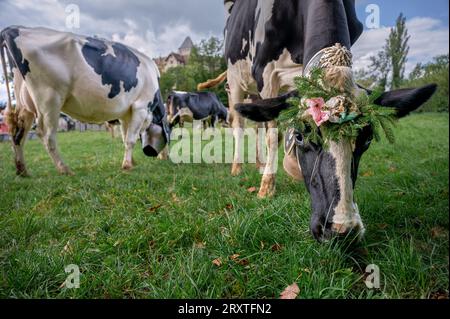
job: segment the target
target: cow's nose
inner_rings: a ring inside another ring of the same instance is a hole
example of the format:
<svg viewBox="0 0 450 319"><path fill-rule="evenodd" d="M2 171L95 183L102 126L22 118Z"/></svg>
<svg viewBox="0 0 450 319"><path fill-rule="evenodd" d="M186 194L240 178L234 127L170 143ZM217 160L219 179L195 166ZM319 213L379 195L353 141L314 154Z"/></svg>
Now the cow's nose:
<svg viewBox="0 0 450 319"><path fill-rule="evenodd" d="M325 242L336 239L344 239L352 241L360 241L363 237L365 231L364 226L360 223L336 224L328 223L325 227L322 222L318 220L313 220L310 226L310 229L313 236L318 242Z"/></svg>
<svg viewBox="0 0 450 319"><path fill-rule="evenodd" d="M330 234L333 238L334 237L358 241L362 239L365 231L364 226L360 223L353 223L341 224L333 223L331 226L330 230Z"/></svg>

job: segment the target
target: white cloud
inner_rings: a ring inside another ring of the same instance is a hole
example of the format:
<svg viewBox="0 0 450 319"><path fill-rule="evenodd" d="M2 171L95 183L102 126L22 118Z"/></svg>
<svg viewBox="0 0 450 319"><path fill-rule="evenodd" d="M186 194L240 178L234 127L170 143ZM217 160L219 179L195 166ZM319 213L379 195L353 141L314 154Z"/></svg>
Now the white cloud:
<svg viewBox="0 0 450 319"><path fill-rule="evenodd" d="M180 23L167 25L162 28L161 32L157 34L154 30L150 29L146 30L144 34L140 33L136 25L130 25L126 33L122 35L119 33L114 33L112 36L112 40L126 44L142 52L151 57L157 57L166 55L172 51L176 51L186 37L186 36L190 36L194 42L198 42L202 39L209 36L209 34L195 32L189 24L180 22Z"/></svg>
<svg viewBox="0 0 450 319"><path fill-rule="evenodd" d="M0 82L0 102L1 102L7 101L8 97L7 99L6 87L5 84Z"/></svg>
<svg viewBox="0 0 450 319"><path fill-rule="evenodd" d="M445 54L449 52L449 28L445 25L440 20L427 17L416 17L407 21L408 32L411 37L409 42L410 50L406 67L406 73L411 72L415 65L420 62L427 62L437 55ZM381 50L390 31L390 27L383 27L378 29L365 30L361 37L353 47L354 61L355 69L360 69L366 67L370 64L369 58Z"/></svg>
<svg viewBox="0 0 450 319"><path fill-rule="evenodd" d="M151 0L146 1L132 0L125 2L118 0L40 0L37 5L35 0L0 0L1 5L0 16L0 29L8 25L15 24L30 26L40 26L92 36L93 35L122 42L128 45L135 47L151 57L165 55L178 48L187 35L196 42L211 35L221 36L221 29L225 23L223 6L220 2L200 0L186 0L181 3L179 1ZM67 15L65 11L66 7L70 2L78 5L81 13L80 22L80 29L67 29L65 24ZM197 8L203 7L205 11L199 14ZM210 14L203 15L209 10Z"/></svg>

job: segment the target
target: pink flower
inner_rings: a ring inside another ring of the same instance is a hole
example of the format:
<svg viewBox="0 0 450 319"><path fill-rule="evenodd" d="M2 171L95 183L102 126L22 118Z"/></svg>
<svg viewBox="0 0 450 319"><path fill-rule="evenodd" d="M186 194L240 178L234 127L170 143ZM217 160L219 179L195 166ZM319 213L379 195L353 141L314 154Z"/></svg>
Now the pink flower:
<svg viewBox="0 0 450 319"><path fill-rule="evenodd" d="M322 111L323 107L325 104L325 102L323 98L316 98L312 99L307 99L306 102L307 107L308 105L308 109L307 113L310 114L318 127L322 125L325 122L329 120L330 116L329 112L326 112Z"/></svg>

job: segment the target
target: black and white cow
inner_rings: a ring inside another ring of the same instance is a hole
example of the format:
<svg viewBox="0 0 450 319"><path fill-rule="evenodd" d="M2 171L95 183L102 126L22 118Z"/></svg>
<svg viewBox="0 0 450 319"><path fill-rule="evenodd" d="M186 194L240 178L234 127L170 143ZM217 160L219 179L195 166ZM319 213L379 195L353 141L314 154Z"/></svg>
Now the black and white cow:
<svg viewBox="0 0 450 319"><path fill-rule="evenodd" d="M299 93L294 92L278 97L281 90L292 90L294 77L308 74L312 66L324 67L325 71L325 84L354 95L368 94L354 83L350 64L325 68L320 62L327 49L334 47L338 50L349 50L362 33L364 27L357 19L354 0L224 0L229 14L225 31L225 55L228 62L228 82L230 89L230 104L233 114L233 128L235 128L235 155L232 174L239 174L241 170L242 156L241 151L243 119L239 114L256 121L267 122L267 128L276 128L276 118L282 110L288 106L287 99ZM358 208L353 199L353 190L355 185L359 161L362 155L368 148L372 139L372 133L368 127L361 131L355 146L348 141L334 142L330 141L330 147L326 150L319 146L304 143L301 134L294 135L296 142L295 154L307 187L312 199L312 207L311 230L315 238L319 240L325 235L336 234L347 234L353 230L361 234L365 231ZM406 115L424 103L436 90L435 84L418 89L402 90L385 93L376 103L397 108L399 117ZM275 190L275 168L277 157L278 140L276 130L269 130L267 137L268 153L266 166L259 193L260 198L273 195ZM258 93L262 99L251 104L240 104L247 93Z"/></svg>
<svg viewBox="0 0 450 319"><path fill-rule="evenodd" d="M17 106L13 109L10 102L6 113L13 140L17 173L22 176L27 174L23 153L23 148L27 134L34 120L37 119L37 131L60 173L65 174L72 174L71 170L64 163L57 149L56 138L60 111L82 122L97 123L120 119L125 147L125 154L122 167L127 170L133 167L132 150L139 136L142 140L144 153L149 156L157 156L169 141L169 132L165 110L159 88L159 72L154 62L143 54L127 46L98 38L84 36L42 28L30 28L18 26L11 26L0 32L0 48L3 68L6 75L5 51L14 74L14 83ZM11 96L7 82L9 101Z"/></svg>
<svg viewBox="0 0 450 319"><path fill-rule="evenodd" d="M172 127L180 123L187 122L192 122L193 120L202 121L210 121L211 126L214 127L218 121L224 123L228 123L228 110L219 99L215 93L211 92L194 92L196 93L174 91L170 93L167 103L168 115L169 122Z"/></svg>

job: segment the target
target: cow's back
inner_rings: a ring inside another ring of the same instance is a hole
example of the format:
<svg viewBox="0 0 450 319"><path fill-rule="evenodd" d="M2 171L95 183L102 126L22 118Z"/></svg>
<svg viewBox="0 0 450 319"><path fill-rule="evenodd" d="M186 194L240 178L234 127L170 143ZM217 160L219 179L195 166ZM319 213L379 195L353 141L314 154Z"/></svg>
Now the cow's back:
<svg viewBox="0 0 450 319"><path fill-rule="evenodd" d="M68 114L82 121L97 122L119 118L127 112L130 105L137 100L147 100L151 103L159 87L158 83L159 71L151 59L137 51L121 44L97 38L83 36L67 32L61 32L44 28L9 27L1 32L2 38L7 39L8 51L13 51L15 64L20 70L29 91L38 100L42 100L42 95L46 94L45 89L50 88L59 94L64 102L63 111ZM17 50L11 50L15 45Z"/></svg>

